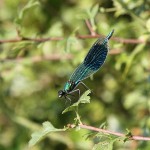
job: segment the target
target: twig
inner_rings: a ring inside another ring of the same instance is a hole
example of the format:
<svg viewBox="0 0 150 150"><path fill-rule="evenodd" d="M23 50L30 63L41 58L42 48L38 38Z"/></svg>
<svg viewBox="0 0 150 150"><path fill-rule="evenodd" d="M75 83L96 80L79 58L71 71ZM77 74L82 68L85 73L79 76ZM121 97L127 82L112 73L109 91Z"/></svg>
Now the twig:
<svg viewBox="0 0 150 150"><path fill-rule="evenodd" d="M134 44L145 43L150 44L150 41L148 41L137 39L128 39L117 37L113 37L109 40L117 41L121 43ZM105 37L102 35L97 34L95 35L78 35L77 38L82 39L95 38L99 38L100 36Z"/></svg>
<svg viewBox="0 0 150 150"><path fill-rule="evenodd" d="M115 41L117 41L121 43L135 44L142 43L146 43L150 44L150 41L147 41L139 39L127 39L116 37L115 37L110 38Z"/></svg>
<svg viewBox="0 0 150 150"><path fill-rule="evenodd" d="M9 43L22 42L26 41L37 42L41 42L54 41L58 41L66 39L62 37L56 37L40 38L30 38L26 37L20 38L22 37L17 37L15 38L3 40L0 40L0 44ZM150 41L148 41L137 39L128 39L117 37L112 37L111 39L118 42L123 43L133 44L144 43L150 44ZM95 38L104 37L103 35L96 34L94 35L76 35L76 38L81 39Z"/></svg>
<svg viewBox="0 0 150 150"><path fill-rule="evenodd" d="M59 54L51 54L53 55L41 56L35 56L26 58L22 57L14 58L8 58L0 59L0 63L9 62L19 63L24 61L28 61L34 63L40 62L43 61L50 61L65 60L69 60L73 58L73 55L69 54L65 54L63 57ZM116 55L121 53L123 51L120 49L111 49L109 52L110 55Z"/></svg>
<svg viewBox="0 0 150 150"><path fill-rule="evenodd" d="M91 25L89 21L87 20L85 20L85 22L92 36L96 35L96 34Z"/></svg>
<svg viewBox="0 0 150 150"><path fill-rule="evenodd" d="M25 37L21 38L22 37L16 37L18 38L4 40L0 40L0 44L6 43L10 43L21 42L26 41L37 42L41 42L54 41L59 41L65 39L61 37L56 37L42 38L29 38Z"/></svg>
<svg viewBox="0 0 150 150"><path fill-rule="evenodd" d="M111 49L109 52L109 54L114 55L116 55L122 53L124 51L121 49Z"/></svg>
<svg viewBox="0 0 150 150"><path fill-rule="evenodd" d="M122 133L111 131L104 129L97 128L90 126L82 124L79 124L80 129L81 128L90 130L98 132L102 132L102 133L114 135L120 137L125 137L125 138L128 136ZM133 134L132 136L128 138L131 140L135 140L146 141L150 141L150 137L135 136ZM74 128L76 126L72 124L73 125L69 125L70 128Z"/></svg>
<svg viewBox="0 0 150 150"><path fill-rule="evenodd" d="M71 59L72 57L72 55L69 55L69 54L62 57L59 53L59 55L57 54L52 54L54 55L41 56L37 56L25 58L18 58L10 59L8 58L0 60L0 62L4 63L5 62L17 62L28 61L33 63L40 62L44 60L49 60L53 61L60 60Z"/></svg>

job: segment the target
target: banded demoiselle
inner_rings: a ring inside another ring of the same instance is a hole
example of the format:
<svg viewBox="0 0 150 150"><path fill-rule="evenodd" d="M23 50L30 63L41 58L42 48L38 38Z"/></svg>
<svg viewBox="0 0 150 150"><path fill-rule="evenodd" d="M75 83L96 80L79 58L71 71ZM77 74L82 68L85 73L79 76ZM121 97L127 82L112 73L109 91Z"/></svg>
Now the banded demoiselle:
<svg viewBox="0 0 150 150"><path fill-rule="evenodd" d="M65 83L64 88L64 89L59 91L58 93L58 97L64 97L70 100L71 102L71 99L67 96L73 94L74 92L78 92L80 98L80 89L76 89L76 87L80 84L87 88L87 87L82 81L98 71L99 69L103 64L106 58L107 54L109 50L108 44L108 40L112 37L114 30L113 30L104 38L99 38L92 46L82 63L78 66L70 77L70 79Z"/></svg>

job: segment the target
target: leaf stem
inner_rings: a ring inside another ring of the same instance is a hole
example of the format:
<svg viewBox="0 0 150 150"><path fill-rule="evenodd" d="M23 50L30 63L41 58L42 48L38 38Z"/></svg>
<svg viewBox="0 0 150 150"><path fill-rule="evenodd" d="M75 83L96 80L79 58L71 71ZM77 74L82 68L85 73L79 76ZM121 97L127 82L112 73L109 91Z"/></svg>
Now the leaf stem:
<svg viewBox="0 0 150 150"><path fill-rule="evenodd" d="M77 118L78 123L76 124L82 124L78 111L78 106L75 111Z"/></svg>

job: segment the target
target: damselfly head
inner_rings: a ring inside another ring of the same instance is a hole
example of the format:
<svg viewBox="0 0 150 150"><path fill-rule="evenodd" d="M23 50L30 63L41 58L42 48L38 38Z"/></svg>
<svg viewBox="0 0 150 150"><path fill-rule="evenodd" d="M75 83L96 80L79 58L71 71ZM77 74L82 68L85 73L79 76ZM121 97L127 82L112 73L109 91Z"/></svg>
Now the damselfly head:
<svg viewBox="0 0 150 150"><path fill-rule="evenodd" d="M60 98L66 95L66 92L62 90L61 90L59 91L58 92L58 97Z"/></svg>

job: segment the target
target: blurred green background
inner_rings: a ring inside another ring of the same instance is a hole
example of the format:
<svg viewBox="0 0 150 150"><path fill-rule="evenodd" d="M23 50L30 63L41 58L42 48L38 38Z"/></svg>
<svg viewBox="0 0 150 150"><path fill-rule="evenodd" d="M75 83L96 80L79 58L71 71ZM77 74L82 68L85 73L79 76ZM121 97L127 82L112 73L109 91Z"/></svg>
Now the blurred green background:
<svg viewBox="0 0 150 150"><path fill-rule="evenodd" d="M69 123L74 122L75 113L69 112L62 115L62 111L66 108L65 100L57 98L57 91L63 88L64 83L68 80L69 76L77 66L81 63L92 44L98 38L77 38L83 35L90 35L90 32L84 20L88 19L96 33L102 35L107 35L112 29L116 30L110 42L110 52L104 65L93 77L85 80L86 85L93 91L91 98L91 103L81 106L79 110L83 123L97 127L106 122L107 128L111 130L125 133L127 127L135 135L150 136L150 40L150 0L82 0L41 0L37 1L17 0L1 0L0 3L0 150L25 150L29 149L28 144L32 132L38 130L43 122L49 120L56 128L62 128ZM51 134L38 144L30 149L35 150L91 150L93 146L93 140L86 140L86 134L90 132L83 129L79 131L69 131L61 133L55 133ZM125 143L118 142L114 146L114 150L150 150L150 142L139 141L139 142L132 141ZM43 39L49 37L61 37L61 40L41 42L32 40L16 42L23 37Z"/></svg>

